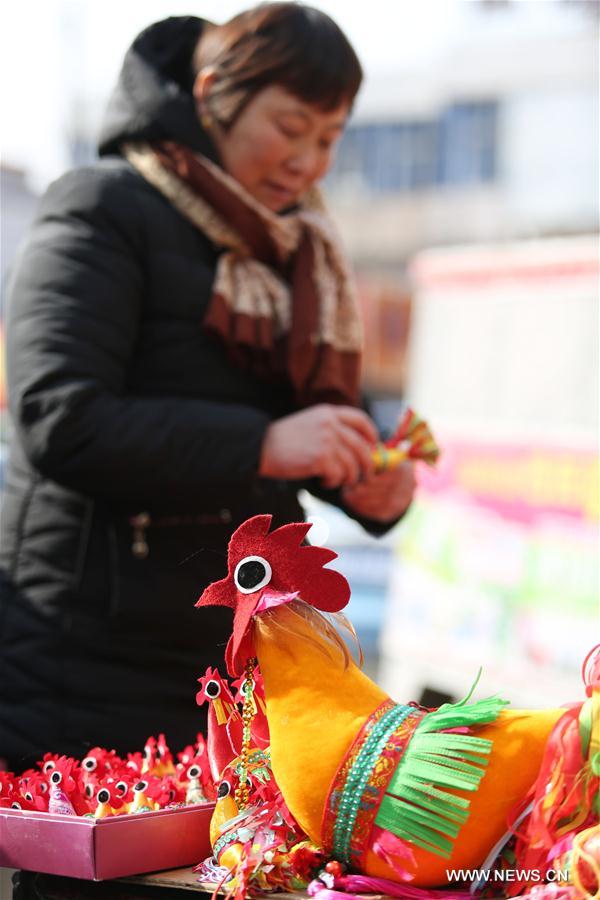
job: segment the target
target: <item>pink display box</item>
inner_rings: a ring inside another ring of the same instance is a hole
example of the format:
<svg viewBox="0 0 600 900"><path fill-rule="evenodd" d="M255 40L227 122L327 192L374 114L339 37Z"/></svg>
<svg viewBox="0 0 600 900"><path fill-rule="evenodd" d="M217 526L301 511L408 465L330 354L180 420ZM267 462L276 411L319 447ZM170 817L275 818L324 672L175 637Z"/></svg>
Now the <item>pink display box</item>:
<svg viewBox="0 0 600 900"><path fill-rule="evenodd" d="M209 836L209 826L214 804L210 803L132 815L111 816L99 819L0 808L0 866L86 879L100 880L195 865L212 853Z"/></svg>

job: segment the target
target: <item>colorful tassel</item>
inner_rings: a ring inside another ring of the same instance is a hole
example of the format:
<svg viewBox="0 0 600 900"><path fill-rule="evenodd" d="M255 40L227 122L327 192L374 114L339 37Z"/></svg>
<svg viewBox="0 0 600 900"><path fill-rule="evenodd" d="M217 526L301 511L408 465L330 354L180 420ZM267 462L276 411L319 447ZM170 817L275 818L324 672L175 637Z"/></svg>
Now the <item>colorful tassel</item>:
<svg viewBox="0 0 600 900"><path fill-rule="evenodd" d="M592 900L600 899L600 826L596 825L574 836L573 840L571 860L571 877L575 887L580 892L582 897L588 897Z"/></svg>
<svg viewBox="0 0 600 900"><path fill-rule="evenodd" d="M421 460L430 465L434 465L439 457L440 452L427 423L423 420L411 409L407 409L391 438L383 442L379 442L373 452L373 459L377 472L395 468L407 459Z"/></svg>
<svg viewBox="0 0 600 900"><path fill-rule="evenodd" d="M523 870L553 868L553 857L564 838L574 840L577 833L597 823L599 811L599 785L598 772L600 761L599 738L592 723L600 721L600 686L598 680L600 673L600 654L597 646L585 661L583 670L587 697L583 704L569 707L555 725L548 740L538 777L530 795L532 810L523 830L518 836L516 847L517 866Z"/></svg>

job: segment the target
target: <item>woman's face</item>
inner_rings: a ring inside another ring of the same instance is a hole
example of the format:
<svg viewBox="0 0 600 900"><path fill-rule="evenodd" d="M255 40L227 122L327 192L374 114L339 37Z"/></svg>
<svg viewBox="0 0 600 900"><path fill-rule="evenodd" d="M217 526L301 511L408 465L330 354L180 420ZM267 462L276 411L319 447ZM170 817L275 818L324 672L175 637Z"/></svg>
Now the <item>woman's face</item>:
<svg viewBox="0 0 600 900"><path fill-rule="evenodd" d="M219 151L224 169L232 176L257 200L273 211L278 212L294 204L308 189L325 175L333 161L336 144L342 133L349 110L347 102L332 111L325 112L299 99L280 86L272 85L263 89L250 101L227 131L217 127L211 130Z"/></svg>

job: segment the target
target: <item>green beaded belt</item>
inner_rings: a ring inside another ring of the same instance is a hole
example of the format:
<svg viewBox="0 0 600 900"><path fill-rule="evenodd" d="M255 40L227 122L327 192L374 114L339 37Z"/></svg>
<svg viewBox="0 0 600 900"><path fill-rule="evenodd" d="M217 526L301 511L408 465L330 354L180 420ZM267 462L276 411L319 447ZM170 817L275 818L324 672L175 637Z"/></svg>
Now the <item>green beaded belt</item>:
<svg viewBox="0 0 600 900"><path fill-rule="evenodd" d="M372 724L361 746L353 745L354 757L347 772L343 785L337 784L339 789L331 799L330 811L336 813L331 836L332 849L334 858L347 864L356 864L356 845L363 848L368 834L363 834L363 840L356 841L357 831L362 831L368 820L368 832L370 832L378 803L382 795L380 790L374 788L370 783L374 768L382 756L391 738L409 716L413 715L420 718L422 714L413 706L388 703L374 713ZM389 772L390 778L399 760L396 756ZM360 812L367 812L366 816L360 816Z"/></svg>

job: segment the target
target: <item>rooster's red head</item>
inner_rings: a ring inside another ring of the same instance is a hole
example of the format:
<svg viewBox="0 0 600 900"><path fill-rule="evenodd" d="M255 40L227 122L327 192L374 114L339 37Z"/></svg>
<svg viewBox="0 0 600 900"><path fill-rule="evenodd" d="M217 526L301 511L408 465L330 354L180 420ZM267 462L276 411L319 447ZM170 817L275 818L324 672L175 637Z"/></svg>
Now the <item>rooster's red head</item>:
<svg viewBox="0 0 600 900"><path fill-rule="evenodd" d="M336 558L338 554L326 548L301 545L311 526L305 523L293 523L285 525L269 533L272 517L268 515L258 515L244 522L232 535L228 551L228 577L208 586L195 606L222 605L235 609L233 633L226 650L226 664L231 677L243 674L245 660L255 655L250 626L255 615L298 598L323 611L337 612L347 604L350 595L349 582L338 572L324 568L325 564Z"/></svg>
<svg viewBox="0 0 600 900"><path fill-rule="evenodd" d="M197 680L200 685L200 689L196 695L196 701L199 706L206 702L217 704L225 704L226 708L234 709L235 701L228 684L220 675L217 669L209 666L206 671L205 675Z"/></svg>

